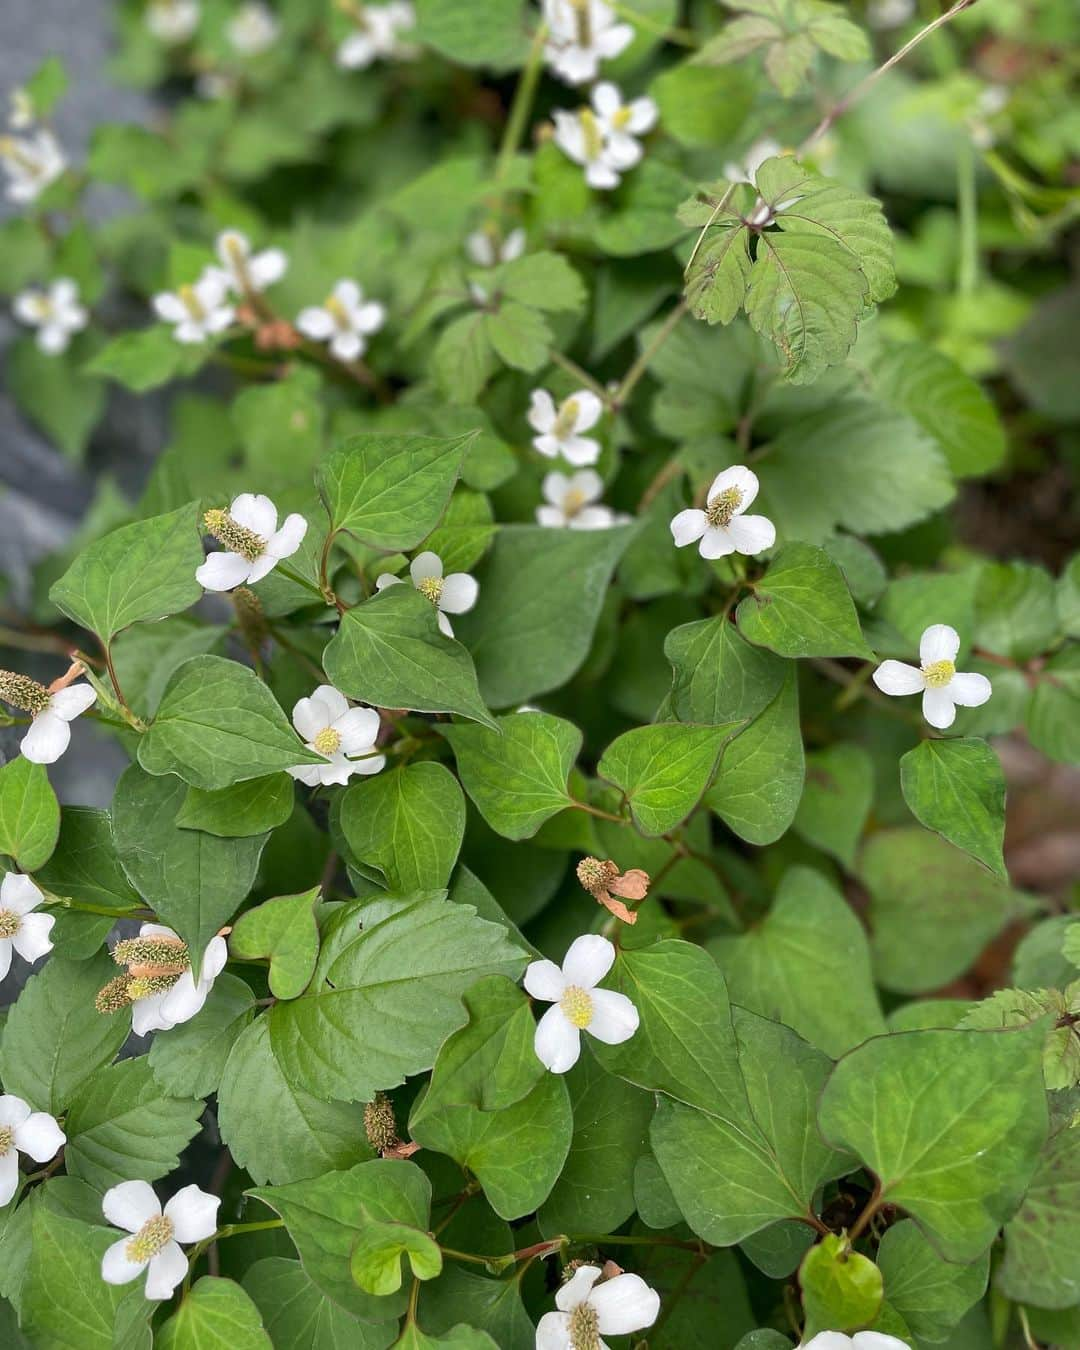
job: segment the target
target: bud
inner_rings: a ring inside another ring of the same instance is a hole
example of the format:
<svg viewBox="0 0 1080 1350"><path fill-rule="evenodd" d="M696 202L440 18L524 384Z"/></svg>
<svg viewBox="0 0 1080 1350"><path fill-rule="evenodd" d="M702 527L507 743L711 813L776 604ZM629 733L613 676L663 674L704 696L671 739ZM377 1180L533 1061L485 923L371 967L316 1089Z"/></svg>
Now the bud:
<svg viewBox="0 0 1080 1350"><path fill-rule="evenodd" d="M393 1106L388 1096L382 1092L378 1092L373 1100L367 1103L364 1108L364 1125L369 1144L380 1155L398 1145L398 1132Z"/></svg>
<svg viewBox="0 0 1080 1350"><path fill-rule="evenodd" d="M232 599L236 612L238 625L243 635L251 647L258 648L269 636L269 630L262 604L258 596L249 587L238 587L232 593Z"/></svg>
<svg viewBox="0 0 1080 1350"><path fill-rule="evenodd" d="M152 935L119 941L112 949L112 956L116 964L130 967L151 967L158 973L167 973L174 970L179 973L188 968L190 962L187 946L182 940L161 935Z"/></svg>
<svg viewBox="0 0 1080 1350"><path fill-rule="evenodd" d="M0 670L0 698L15 708L35 716L44 711L49 705L50 695L46 687L27 676L7 670Z"/></svg>
<svg viewBox="0 0 1080 1350"><path fill-rule="evenodd" d="M132 1000L128 990L130 981L128 975L118 975L109 981L98 993L95 998L95 1009L102 1014L112 1014L130 1005Z"/></svg>

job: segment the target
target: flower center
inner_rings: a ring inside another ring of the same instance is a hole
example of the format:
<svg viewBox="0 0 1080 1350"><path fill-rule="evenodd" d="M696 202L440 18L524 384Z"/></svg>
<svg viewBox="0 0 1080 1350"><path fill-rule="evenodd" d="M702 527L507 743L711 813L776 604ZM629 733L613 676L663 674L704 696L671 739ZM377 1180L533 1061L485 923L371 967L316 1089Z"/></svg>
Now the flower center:
<svg viewBox="0 0 1080 1350"><path fill-rule="evenodd" d="M199 299L193 286L184 284L177 289L179 297L193 319L200 322L206 318L206 311Z"/></svg>
<svg viewBox="0 0 1080 1350"><path fill-rule="evenodd" d="M563 501L563 512L566 517L571 518L576 517L587 503L586 495L579 489L571 489L566 494Z"/></svg>
<svg viewBox="0 0 1080 1350"><path fill-rule="evenodd" d="M14 1145L14 1128L11 1126L4 1126L0 1128L0 1157L3 1157L10 1153Z"/></svg>
<svg viewBox="0 0 1080 1350"><path fill-rule="evenodd" d="M36 157L28 144L13 137L1 137L0 142L0 156L19 168L30 177L35 178L43 175L45 167L40 158Z"/></svg>
<svg viewBox="0 0 1080 1350"><path fill-rule="evenodd" d="M571 5L575 11L575 15L578 45L583 48L590 48L593 40L591 18L591 0L571 0Z"/></svg>
<svg viewBox="0 0 1080 1350"><path fill-rule="evenodd" d="M134 1002L171 989L181 977L182 971L176 971L167 973L140 975L130 979L127 984L127 996L129 1001Z"/></svg>
<svg viewBox="0 0 1080 1350"><path fill-rule="evenodd" d="M569 1330L571 1350L597 1350L600 1344L597 1311L587 1302L583 1302L576 1307L570 1315Z"/></svg>
<svg viewBox="0 0 1080 1350"><path fill-rule="evenodd" d="M600 158L603 150L603 137L601 129L595 114L589 108L583 108L579 114L579 118L583 133L584 148L586 160L591 162Z"/></svg>
<svg viewBox="0 0 1080 1350"><path fill-rule="evenodd" d="M440 577L427 577L416 583L416 589L428 599L432 604L437 605L442 594L444 579Z"/></svg>
<svg viewBox="0 0 1080 1350"><path fill-rule="evenodd" d="M580 1029L588 1028L593 1016L593 1001L588 991L579 986L571 985L566 988L560 999L559 1005L566 1018L574 1026Z"/></svg>
<svg viewBox="0 0 1080 1350"><path fill-rule="evenodd" d="M338 751L341 745L341 734L331 726L319 731L312 742L313 748L319 753L329 758Z"/></svg>
<svg viewBox="0 0 1080 1350"><path fill-rule="evenodd" d="M18 934L21 926L21 916L10 909L0 909L0 939L9 939Z"/></svg>
<svg viewBox="0 0 1080 1350"><path fill-rule="evenodd" d="M372 1101L365 1105L363 1114L365 1130L368 1141L376 1152L381 1153L399 1142L398 1132L393 1105L385 1093L378 1092Z"/></svg>
<svg viewBox="0 0 1080 1350"><path fill-rule="evenodd" d="M115 962L133 969L137 967L148 967L164 968L153 973L168 973L172 970L182 971L190 966L187 945L180 939L160 934L121 940L113 946L112 955ZM137 974L148 974L143 968Z"/></svg>
<svg viewBox="0 0 1080 1350"><path fill-rule="evenodd" d="M51 700L51 696L45 686L20 673L0 669L0 698L14 707L36 716L47 708Z"/></svg>
<svg viewBox="0 0 1080 1350"><path fill-rule="evenodd" d="M553 429L553 434L557 440L563 440L575 431L580 410L579 400L572 397L564 401L559 410Z"/></svg>
<svg viewBox="0 0 1080 1350"><path fill-rule="evenodd" d="M610 120L613 128L619 130L623 129L629 122L632 114L629 105L621 105L613 115Z"/></svg>
<svg viewBox="0 0 1080 1350"><path fill-rule="evenodd" d="M948 660L939 660L925 667L923 671L927 686L931 688L941 688L949 684L954 677L956 669L954 663Z"/></svg>
<svg viewBox="0 0 1080 1350"><path fill-rule="evenodd" d="M331 294L324 302L324 308L332 317L340 330L349 332L350 326L350 319L347 309L337 296Z"/></svg>
<svg viewBox="0 0 1080 1350"><path fill-rule="evenodd" d="M579 881L584 889L594 895L599 891L605 889L614 877L618 875L618 868L610 861L605 862L588 855L577 866L576 873Z"/></svg>
<svg viewBox="0 0 1080 1350"><path fill-rule="evenodd" d="M130 1261L144 1263L160 1253L173 1238L174 1230L173 1222L169 1218L162 1214L148 1220L126 1245L125 1254Z"/></svg>
<svg viewBox="0 0 1080 1350"><path fill-rule="evenodd" d="M205 513L204 520L207 531L229 550L238 554L250 562L255 562L265 551L267 542L253 531L239 524L224 509L213 509Z"/></svg>
<svg viewBox="0 0 1080 1350"><path fill-rule="evenodd" d="M736 487L731 487L723 491L708 503L705 515L711 527L726 527L734 517L742 501L743 495L742 491Z"/></svg>

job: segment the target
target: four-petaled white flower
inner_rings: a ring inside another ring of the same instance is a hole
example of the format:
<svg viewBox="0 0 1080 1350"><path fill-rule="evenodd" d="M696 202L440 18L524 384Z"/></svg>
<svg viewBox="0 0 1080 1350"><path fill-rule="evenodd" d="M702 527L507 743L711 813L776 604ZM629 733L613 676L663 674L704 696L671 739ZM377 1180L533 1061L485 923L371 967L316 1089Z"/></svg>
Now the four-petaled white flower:
<svg viewBox="0 0 1080 1350"><path fill-rule="evenodd" d="M0 162L8 178L7 193L8 199L21 204L32 202L63 173L67 166L66 158L53 132L40 127L34 134L21 137L0 136Z"/></svg>
<svg viewBox="0 0 1080 1350"><path fill-rule="evenodd" d="M656 1320L660 1307L660 1297L639 1275L625 1272L603 1281L601 1267L583 1264L555 1294L555 1302L559 1311L546 1313L541 1319L536 1330L536 1350L577 1350L581 1347L598 1350L607 1350L603 1335L620 1336L650 1327Z"/></svg>
<svg viewBox="0 0 1080 1350"><path fill-rule="evenodd" d="M959 634L949 625L937 624L929 627L923 632L920 642L920 669L896 660L885 660L873 674L874 683L886 694L897 696L923 693L922 710L924 718L933 727L944 730L951 726L956 716L956 706L971 707L981 706L990 698L992 691L991 681L983 674L956 672L955 661L960 645Z"/></svg>
<svg viewBox="0 0 1080 1350"><path fill-rule="evenodd" d="M340 361L356 360L366 350L366 337L378 331L385 321L386 309L380 302L365 301L362 289L354 280L339 280L322 306L306 307L298 316L296 326L303 334L312 339L329 343L331 353Z"/></svg>
<svg viewBox="0 0 1080 1350"><path fill-rule="evenodd" d="M893 1336L873 1331L856 1332L854 1336L834 1331L825 1331L819 1333L803 1346L803 1350L908 1350L907 1342Z"/></svg>
<svg viewBox="0 0 1080 1350"><path fill-rule="evenodd" d="M723 168L723 176L729 183L744 183L756 187L756 173L764 161L782 154L782 146L772 138L764 137L757 140L749 147L741 161L728 161Z"/></svg>
<svg viewBox="0 0 1080 1350"><path fill-rule="evenodd" d="M279 562L295 553L304 539L307 529L307 520L298 513L289 514L279 530L277 524L278 514L273 502L263 494L242 493L233 500L228 511L218 509L205 512L204 521L208 532L225 545L225 551L211 553L195 573L196 578L207 591L226 591L245 584L253 584L267 575Z"/></svg>
<svg viewBox="0 0 1080 1350"><path fill-rule="evenodd" d="M633 40L634 30L630 24L618 22L612 7L603 0L543 0L543 13L548 32L544 51L545 59L553 74L569 85L586 84L596 79L600 61L618 56Z"/></svg>
<svg viewBox="0 0 1080 1350"><path fill-rule="evenodd" d="M36 344L42 351L56 356L67 349L72 334L85 328L88 320L87 310L78 302L78 287L76 282L68 278L58 278L50 284L47 290L26 290L16 296L13 303L14 314L20 321L37 329Z"/></svg>
<svg viewBox="0 0 1080 1350"><path fill-rule="evenodd" d="M102 1256L101 1274L105 1282L114 1285L130 1284L146 1269L145 1295L148 1299L161 1300L169 1298L188 1272L188 1260L179 1244L191 1244L209 1239L216 1230L220 1198L191 1185L182 1188L162 1207L152 1187L144 1180L129 1180L106 1190L102 1203L103 1214L109 1223L126 1230L130 1235L111 1245Z"/></svg>
<svg viewBox="0 0 1080 1350"><path fill-rule="evenodd" d="M295 728L310 750L325 757L326 765L301 765L288 770L292 777L309 786L347 783L352 774L376 774L385 766L385 756L376 754L376 741L380 727L380 713L369 707L350 707L345 697L331 685L319 685L310 697L302 698L295 704L292 716Z"/></svg>
<svg viewBox="0 0 1080 1350"><path fill-rule="evenodd" d="M584 107L575 112L556 110L552 114L555 128L554 141L567 156L584 167L586 182L594 188L608 190L618 186L621 175L640 161L644 150L636 137L646 133L656 122L658 111L654 101L644 96L625 104L617 87L607 81L595 86L591 95L592 107Z"/></svg>
<svg viewBox="0 0 1080 1350"><path fill-rule="evenodd" d="M199 0L151 0L145 15L146 27L155 38L168 45L178 45L187 41L193 36L199 24L201 9Z"/></svg>
<svg viewBox="0 0 1080 1350"><path fill-rule="evenodd" d="M279 280L287 270L287 257L281 249L272 248L253 253L248 238L240 231L229 229L218 235L214 248L223 267L217 272L238 295L243 296L262 291Z"/></svg>
<svg viewBox="0 0 1080 1350"><path fill-rule="evenodd" d="M600 445L596 440L581 434L595 426L603 412L602 400L594 393L583 388L571 394L556 407L551 395L544 388L532 391L528 422L538 434L531 442L540 453L550 458L562 457L576 467L586 467L595 464L600 456Z"/></svg>
<svg viewBox="0 0 1080 1350"><path fill-rule="evenodd" d="M471 610L476 602L479 587L475 579L466 573L452 573L444 578L442 560L433 551L423 551L412 560L409 570L414 587L426 597L436 608L439 628L446 637L454 637L453 628L446 614L459 614ZM388 574L381 574L376 581L376 589L380 591L402 582L402 578Z"/></svg>
<svg viewBox="0 0 1080 1350"><path fill-rule="evenodd" d="M366 68L377 60L393 57L404 58L413 55L414 48L402 41L401 34L413 28L416 23L414 5L406 0L393 0L392 3L380 5L364 4L357 17L358 28L338 46L336 57L337 65L346 69Z"/></svg>
<svg viewBox="0 0 1080 1350"><path fill-rule="evenodd" d="M20 751L25 758L33 763L50 764L59 759L69 746L71 734L69 723L88 709L96 700L96 693L89 684L81 682L53 691L39 711L33 712L31 726L20 743Z"/></svg>
<svg viewBox="0 0 1080 1350"><path fill-rule="evenodd" d="M55 920L54 915L38 914L33 912L44 900L43 894L30 877L20 873L5 873L0 884L0 980L5 978L10 968L13 948L26 962L32 963L52 950L53 944L50 936Z"/></svg>
<svg viewBox="0 0 1080 1350"><path fill-rule="evenodd" d="M199 978L197 982L189 965L168 988L135 993L132 999L132 1029L136 1035L144 1036L153 1031L166 1031L190 1020L202 1009L217 977L226 965L228 953L225 937L214 936L204 950ZM140 927L139 938L164 938L179 942L178 934L164 925L145 923Z"/></svg>
<svg viewBox="0 0 1080 1350"><path fill-rule="evenodd" d="M583 469L569 476L555 470L547 474L542 481L542 492L548 504L536 507L536 519L540 525L548 527L563 527L582 530L605 529L615 523L615 515L611 508L598 502L604 487L602 478L593 469Z"/></svg>
<svg viewBox="0 0 1080 1350"><path fill-rule="evenodd" d="M499 264L515 260L523 254L526 243L526 231L520 227L512 230L503 237L496 230L482 229L473 232L468 235L465 242L466 253L473 262L479 266L490 268Z"/></svg>
<svg viewBox="0 0 1080 1350"><path fill-rule="evenodd" d="M258 0L243 4L239 11L229 22L226 31L229 42L242 55L257 55L269 48L276 40L280 30L278 22L271 10Z"/></svg>
<svg viewBox="0 0 1080 1350"><path fill-rule="evenodd" d="M33 1112L28 1103L17 1095L0 1095L0 1207L6 1206L14 1196L19 1184L18 1152L22 1152L40 1163L49 1162L66 1142L66 1136L53 1116L45 1112Z"/></svg>
<svg viewBox="0 0 1080 1350"><path fill-rule="evenodd" d="M687 509L680 512L669 522L676 547L682 547L700 539L699 552L704 559L715 559L734 553L753 555L772 547L775 541L775 526L765 516L745 516L745 512L757 496L759 485L758 477L746 466L733 466L718 474L710 487L705 509Z"/></svg>
<svg viewBox="0 0 1080 1350"><path fill-rule="evenodd" d="M186 344L199 344L225 329L234 321L235 309L228 301L228 281L225 274L218 268L208 267L194 284L180 285L175 292L163 292L153 296L153 308L160 319L175 326L173 335L177 341Z"/></svg>
<svg viewBox="0 0 1080 1350"><path fill-rule="evenodd" d="M613 944L601 935L587 934L577 938L568 949L561 968L549 960L538 960L529 965L524 975L524 987L534 998L554 1004L541 1018L536 1028L534 1046L538 1059L552 1072L561 1074L569 1070L579 1059L581 1030L586 1030L605 1044L620 1044L633 1036L639 1026L639 1015L633 1002L624 994L595 988L611 969L616 953Z"/></svg>

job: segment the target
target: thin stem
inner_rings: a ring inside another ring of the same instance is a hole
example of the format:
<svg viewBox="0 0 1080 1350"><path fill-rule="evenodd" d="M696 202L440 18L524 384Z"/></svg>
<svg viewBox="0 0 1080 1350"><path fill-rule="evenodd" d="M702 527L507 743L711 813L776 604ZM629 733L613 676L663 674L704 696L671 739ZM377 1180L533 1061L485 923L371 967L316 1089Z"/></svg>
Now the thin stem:
<svg viewBox="0 0 1080 1350"><path fill-rule="evenodd" d="M647 371L652 361L689 309L689 302L684 298L674 307L648 344L642 351L627 372L611 400L613 409L624 406L634 388Z"/></svg>
<svg viewBox="0 0 1080 1350"><path fill-rule="evenodd" d="M666 486L683 471L684 467L678 454L672 455L648 484L639 502L638 512L642 513L647 509Z"/></svg>
<svg viewBox="0 0 1080 1350"><path fill-rule="evenodd" d="M521 143L535 97L542 69L544 45L548 34L546 25L541 23L534 34L521 75L518 81L497 155L494 177L496 188L501 187L508 173L510 165Z"/></svg>
<svg viewBox="0 0 1080 1350"><path fill-rule="evenodd" d="M121 709L125 715L126 720L130 720L134 715L125 697L115 669L110 644L106 642L103 646L107 672ZM141 729L140 722L137 729ZM135 722L130 723L135 727Z"/></svg>
<svg viewBox="0 0 1080 1350"><path fill-rule="evenodd" d="M549 353L549 359L594 393L607 405L611 400L611 393L602 384L589 374L578 364L555 349L551 349Z"/></svg>
<svg viewBox="0 0 1080 1350"><path fill-rule="evenodd" d="M574 800L573 806L595 817L624 825L629 823L625 817L611 813L596 807L588 803Z"/></svg>
<svg viewBox="0 0 1080 1350"><path fill-rule="evenodd" d="M120 919L146 915L152 917L151 912L139 906L133 906L125 909L113 908L88 902L77 901L69 897L57 895L42 888L46 904L74 911Z"/></svg>
<svg viewBox="0 0 1080 1350"><path fill-rule="evenodd" d="M463 1252L443 1246L440 1246L443 1257L467 1263L480 1265L488 1267L493 1263L508 1258L488 1257Z"/></svg>
<svg viewBox="0 0 1080 1350"><path fill-rule="evenodd" d="M974 146L967 138L959 148L957 163L957 198L960 242L957 278L957 294L970 295L976 289L979 268L978 231L977 165Z"/></svg>
<svg viewBox="0 0 1080 1350"><path fill-rule="evenodd" d="M882 1204L882 1190L880 1180L875 1180L874 1189L866 1205L848 1235L849 1242L853 1244L866 1228Z"/></svg>
<svg viewBox="0 0 1080 1350"><path fill-rule="evenodd" d="M690 29L666 25L650 16L636 10L630 6L616 3L612 6L618 16L656 35L671 44L696 49L700 44L697 35Z"/></svg>
<svg viewBox="0 0 1080 1350"><path fill-rule="evenodd" d="M70 653L71 641L55 634L26 633L6 626L0 626L0 647L4 647L31 652L45 652L58 654L67 657Z"/></svg>
<svg viewBox="0 0 1080 1350"><path fill-rule="evenodd" d="M323 601L329 603L318 586L306 579L292 568L283 563L279 563L277 569L280 573L301 586Z"/></svg>
<svg viewBox="0 0 1080 1350"><path fill-rule="evenodd" d="M975 4L978 0L957 0L950 8L925 26L881 65L869 74L838 101L801 145L797 153L800 157L825 136L839 118L845 114L884 74L900 62L927 37L965 10Z"/></svg>

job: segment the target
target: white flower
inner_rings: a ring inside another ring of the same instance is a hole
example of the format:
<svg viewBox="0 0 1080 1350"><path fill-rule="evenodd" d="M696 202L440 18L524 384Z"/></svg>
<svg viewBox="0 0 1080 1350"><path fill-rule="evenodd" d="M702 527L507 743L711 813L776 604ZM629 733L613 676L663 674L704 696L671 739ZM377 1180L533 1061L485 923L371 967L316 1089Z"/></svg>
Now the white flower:
<svg viewBox="0 0 1080 1350"><path fill-rule="evenodd" d="M305 308L298 316L296 326L303 333L314 340L329 342L331 352L338 360L351 361L361 356L366 348L366 337L382 328L386 315L385 307L380 302L364 301L362 288L353 280L339 280L322 306Z"/></svg>
<svg viewBox="0 0 1080 1350"><path fill-rule="evenodd" d="M369 707L350 707L344 696L331 685L320 685L308 698L302 698L295 704L292 715L294 726L310 750L327 758L326 766L304 765L287 770L292 776L308 786L346 783L352 774L376 774L385 766L385 756L375 754L376 742L380 727L380 713Z"/></svg>
<svg viewBox="0 0 1080 1350"><path fill-rule="evenodd" d="M875 30L886 30L900 26L912 18L916 10L916 0L870 0L866 13L867 24Z"/></svg>
<svg viewBox="0 0 1080 1350"><path fill-rule="evenodd" d="M339 45L336 56L337 65L346 69L366 68L378 59L393 57L403 58L412 55L414 49L401 41L400 34L413 28L416 22L414 6L406 0L395 0L395 2L382 5L365 4L357 15L358 29Z"/></svg>
<svg viewBox="0 0 1080 1350"><path fill-rule="evenodd" d="M230 229L218 235L214 248L222 264L219 274L237 294L242 296L263 291L280 279L287 269L287 257L281 249L272 248L253 254L249 240L242 232Z"/></svg>
<svg viewBox="0 0 1080 1350"><path fill-rule="evenodd" d="M522 228L516 228L503 237L493 230L483 229L470 233L465 240L466 253L473 262L479 266L491 268L499 264L515 260L523 254L526 242L526 231Z"/></svg>
<svg viewBox="0 0 1080 1350"><path fill-rule="evenodd" d="M613 8L602 0L543 0L543 16L549 32L543 53L552 73L570 85L590 83L596 78L600 61L618 56L633 41L634 29L630 24L617 22Z"/></svg>
<svg viewBox="0 0 1080 1350"><path fill-rule="evenodd" d="M55 920L53 915L39 914L32 912L43 902L44 896L29 876L14 872L5 873L0 884L0 980L5 978L10 968L13 948L27 962L32 963L52 950L53 945L50 936Z"/></svg>
<svg viewBox="0 0 1080 1350"><path fill-rule="evenodd" d="M53 1116L44 1112L32 1112L29 1104L19 1097L10 1095L0 1095L0 1207L5 1206L11 1201L18 1187L19 1179L18 1152L26 1154L39 1163L49 1162L66 1142L66 1136Z"/></svg>
<svg viewBox="0 0 1080 1350"><path fill-rule="evenodd" d="M756 173L764 161L782 154L782 146L772 138L764 137L755 141L746 152L742 161L728 161L723 168L723 176L729 183L745 183L756 187Z"/></svg>
<svg viewBox="0 0 1080 1350"><path fill-rule="evenodd" d="M34 713L31 725L20 744L21 754L33 763L51 764L61 757L70 744L70 722L88 709L96 701L96 694L90 685L82 682L54 691L40 711Z"/></svg>
<svg viewBox="0 0 1080 1350"><path fill-rule="evenodd" d="M272 11L257 0L243 4L240 10L229 22L226 31L229 42L242 55L256 55L266 50L275 42L279 33L279 25Z"/></svg>
<svg viewBox="0 0 1080 1350"><path fill-rule="evenodd" d="M873 674L874 684L886 694L900 696L922 692L922 713L927 722L937 729L946 729L954 723L956 705L967 707L981 706L991 697L992 687L988 678L978 673L958 673L954 664L960 645L959 633L948 625L938 624L929 627L923 632L920 642L920 669L896 660L885 660Z"/></svg>
<svg viewBox="0 0 1080 1350"><path fill-rule="evenodd" d="M577 468L595 464L600 456L600 445L596 440L579 434L595 426L603 412L603 405L599 397L589 390L581 389L571 394L556 408L552 397L546 390L539 389L532 391L528 422L538 434L531 443L542 454L550 458L561 456Z"/></svg>
<svg viewBox="0 0 1080 1350"><path fill-rule="evenodd" d="M30 135L20 137L0 136L0 162L8 178L7 195L10 200L20 203L32 202L65 171L67 162L58 141L51 131L43 128Z"/></svg>
<svg viewBox="0 0 1080 1350"><path fill-rule="evenodd" d="M603 481L593 469L583 469L569 476L557 471L548 473L543 480L542 491L549 504L536 507L536 519L540 525L548 527L565 527L582 530L604 529L614 524L614 514L610 508L602 504L596 504L603 491Z"/></svg>
<svg viewBox="0 0 1080 1350"><path fill-rule="evenodd" d="M76 282L67 278L59 278L52 282L47 290L26 290L16 296L13 303L13 312L21 322L37 328L36 343L41 350L51 355L58 355L67 349L72 334L84 328L88 321L87 311L78 301L78 287Z"/></svg>
<svg viewBox="0 0 1080 1350"><path fill-rule="evenodd" d="M200 17L200 5L198 0L152 0L147 8L145 18L146 26L153 36L167 45L176 45L186 42L194 33L198 26Z"/></svg>
<svg viewBox="0 0 1080 1350"><path fill-rule="evenodd" d="M700 539L699 552L704 559L716 559L735 552L746 555L754 555L771 547L775 541L775 527L765 516L747 516L743 514L756 498L759 488L758 476L744 466L732 466L716 476L709 490L706 508L681 510L672 520L670 526L676 547L682 547Z"/></svg>
<svg viewBox="0 0 1080 1350"><path fill-rule="evenodd" d="M414 587L436 606L439 629L448 637L454 637L453 629L446 615L468 612L475 605L478 593L478 582L466 573L453 573L444 578L442 561L435 552L425 551L416 556L410 564L410 574ZM381 591L390 586L401 582L402 578L383 573L376 579L376 590Z"/></svg>
<svg viewBox="0 0 1080 1350"><path fill-rule="evenodd" d="M235 309L228 301L228 281L220 269L208 267L194 285L180 285L176 292L162 292L153 297L153 308L160 319L175 325L174 336L177 341L186 344L199 344L228 327L233 321Z"/></svg>
<svg viewBox="0 0 1080 1350"><path fill-rule="evenodd" d="M551 960L538 960L529 965L524 975L524 986L532 997L554 1004L537 1023L534 1044L536 1055L550 1071L562 1074L577 1062L580 1052L580 1032L586 1030L605 1044L620 1044L634 1035L639 1025L638 1012L631 1000L623 994L594 987L610 970L616 955L614 945L601 935L588 934L577 938L568 949L561 969Z"/></svg>
<svg viewBox="0 0 1080 1350"><path fill-rule="evenodd" d="M136 1035L145 1036L151 1031L168 1030L193 1018L202 1009L217 977L225 967L228 955L225 937L215 936L207 945L203 954L200 978L196 983L190 965L169 988L134 996L132 1003L132 1029ZM139 938L162 937L179 941L178 936L172 929L162 925L147 923L140 927Z"/></svg>
<svg viewBox="0 0 1080 1350"><path fill-rule="evenodd" d="M851 1336L841 1332L827 1331L821 1332L805 1343L804 1350L908 1350L907 1342L893 1336L873 1331L863 1331Z"/></svg>
<svg viewBox="0 0 1080 1350"><path fill-rule="evenodd" d="M226 551L211 553L194 574L205 590L225 591L244 584L253 584L267 575L277 563L295 553L304 539L307 529L306 519L298 513L289 514L279 530L277 509L269 498L261 494L244 493L233 499L228 511L212 510L205 513L204 520L208 532L226 546Z"/></svg>
<svg viewBox="0 0 1080 1350"><path fill-rule="evenodd" d="M129 1180L112 1187L105 1193L102 1203L103 1214L109 1222L131 1234L110 1246L103 1255L101 1270L103 1281L113 1285L129 1284L147 1269L145 1293L148 1299L168 1299L188 1272L188 1261L179 1244L200 1242L211 1237L216 1230L220 1198L191 1185L182 1188L162 1208L152 1187L144 1180Z"/></svg>
<svg viewBox="0 0 1080 1350"><path fill-rule="evenodd" d="M556 109L552 114L555 128L554 141L572 160L585 168L586 182L594 188L608 190L618 186L621 175L640 161L643 151L636 137L650 130L657 118L657 106L650 98L638 98L625 105L617 86L604 81L592 90L592 108L584 107L574 113Z"/></svg>
<svg viewBox="0 0 1080 1350"><path fill-rule="evenodd" d="M35 114L32 98L24 87L15 87L9 95L9 126L15 129L24 130L33 125Z"/></svg>
<svg viewBox="0 0 1080 1350"><path fill-rule="evenodd" d="M555 1302L559 1311L545 1313L536 1329L536 1350L575 1350L585 1347L608 1350L601 1337L607 1335L623 1335L649 1327L656 1321L660 1307L660 1297L639 1275L623 1273L601 1282L601 1269L594 1265L582 1265L556 1293Z"/></svg>

